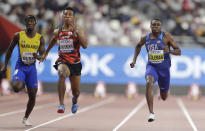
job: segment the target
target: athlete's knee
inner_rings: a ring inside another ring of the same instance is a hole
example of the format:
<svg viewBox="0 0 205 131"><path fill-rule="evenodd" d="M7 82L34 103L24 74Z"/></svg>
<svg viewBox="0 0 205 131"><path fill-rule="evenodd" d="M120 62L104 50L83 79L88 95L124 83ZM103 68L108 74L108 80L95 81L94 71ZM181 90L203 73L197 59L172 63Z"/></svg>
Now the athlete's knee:
<svg viewBox="0 0 205 131"><path fill-rule="evenodd" d="M19 90L17 87L13 86L13 89L16 94L17 92L18 94Z"/></svg>
<svg viewBox="0 0 205 131"><path fill-rule="evenodd" d="M29 100L30 100L34 102L35 102L36 98L36 94L34 93L30 93L29 96Z"/></svg>
<svg viewBox="0 0 205 131"><path fill-rule="evenodd" d="M73 96L77 97L81 94L80 93L79 89L74 89L73 92Z"/></svg>
<svg viewBox="0 0 205 131"><path fill-rule="evenodd" d="M58 72L60 80L61 79L66 79L66 73L64 71L60 70Z"/></svg>
<svg viewBox="0 0 205 131"><path fill-rule="evenodd" d="M150 79L149 78L146 82L146 83L148 87L152 87L154 85L154 81L153 81Z"/></svg>
<svg viewBox="0 0 205 131"><path fill-rule="evenodd" d="M149 87L150 86L154 85L154 78L150 76L149 75L146 79L146 83Z"/></svg>
<svg viewBox="0 0 205 131"><path fill-rule="evenodd" d="M160 95L161 97L161 99L165 101L166 100L168 95L165 93L164 93Z"/></svg>
<svg viewBox="0 0 205 131"><path fill-rule="evenodd" d="M74 91L74 96L78 97L80 95L80 91L79 90L75 90L77 91Z"/></svg>
<svg viewBox="0 0 205 131"><path fill-rule="evenodd" d="M37 88L31 88L33 87L29 88L28 89L29 100L34 101L35 103L37 91Z"/></svg>
<svg viewBox="0 0 205 131"><path fill-rule="evenodd" d="M167 98L168 97L161 96L162 100L164 100L164 102Z"/></svg>
<svg viewBox="0 0 205 131"><path fill-rule="evenodd" d="M12 89L13 87L14 92L18 93L20 91L19 88L20 90L19 84L15 83L11 83Z"/></svg>

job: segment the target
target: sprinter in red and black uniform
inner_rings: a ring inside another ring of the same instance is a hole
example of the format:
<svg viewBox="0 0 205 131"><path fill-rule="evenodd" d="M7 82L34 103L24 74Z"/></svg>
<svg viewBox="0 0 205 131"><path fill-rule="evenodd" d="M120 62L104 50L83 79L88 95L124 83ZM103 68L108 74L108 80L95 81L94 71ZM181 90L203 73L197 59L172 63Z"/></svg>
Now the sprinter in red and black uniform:
<svg viewBox="0 0 205 131"><path fill-rule="evenodd" d="M63 11L63 19L64 23L62 27L58 29L54 30L54 34L52 39L42 59L41 58L41 62L44 61L48 54L48 53L53 46L57 43L58 43L59 47L58 51L59 57L56 62L54 66L57 69L59 77L58 84L58 88L59 100L60 104L58 108L58 113L64 113L65 109L64 102L64 96L66 88L65 81L68 76L70 80L73 96L72 101L72 105L71 109L72 113L76 113L78 108L78 104L77 103L80 92L80 81L82 65L80 61L80 54L79 50L81 45L84 49L87 48L87 43L85 39L84 33L82 29L76 27L75 17L75 13L73 9L74 8L68 7Z"/></svg>

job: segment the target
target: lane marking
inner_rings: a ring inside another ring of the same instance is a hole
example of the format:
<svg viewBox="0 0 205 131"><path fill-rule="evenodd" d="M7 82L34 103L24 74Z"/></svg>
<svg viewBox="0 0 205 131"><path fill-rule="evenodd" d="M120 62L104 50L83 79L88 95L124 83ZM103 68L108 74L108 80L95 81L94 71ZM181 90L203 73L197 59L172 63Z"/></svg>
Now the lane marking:
<svg viewBox="0 0 205 131"><path fill-rule="evenodd" d="M112 97L108 99L98 103L87 106L77 111L79 112L75 115L79 115L77 114L82 113L90 110L104 105L112 102L115 100L115 97ZM46 122L36 126L28 129L24 131L30 131L37 128L50 124L63 119L70 117L71 117L75 114L70 113L65 115L61 117L59 117L57 118Z"/></svg>
<svg viewBox="0 0 205 131"><path fill-rule="evenodd" d="M113 131L116 131L130 119L136 112L140 110L140 108L142 108L146 103L146 99L144 98L134 109L130 112L124 120L113 129Z"/></svg>
<svg viewBox="0 0 205 131"><path fill-rule="evenodd" d="M27 102L25 101L17 101L9 102L10 101L2 103L1 104L0 106L8 106L16 104L23 104Z"/></svg>
<svg viewBox="0 0 205 131"><path fill-rule="evenodd" d="M183 101L179 98L178 97L177 102L180 107L180 108L186 117L188 121L193 129L193 131L198 131L198 130L193 121L186 108L184 104L183 105Z"/></svg>
<svg viewBox="0 0 205 131"><path fill-rule="evenodd" d="M5 106L9 106L7 105L11 106L9 105L19 104L23 104L27 103L27 100L22 100L22 98L20 95L14 99L2 102L0 101L1 102L0 107ZM46 100L47 101L51 99L52 97L49 96L44 98L43 96L43 98L39 98L39 96L36 97L36 102L40 102L41 100L41 102ZM15 100L18 99L18 101ZM26 95L25 97L27 97Z"/></svg>
<svg viewBox="0 0 205 131"><path fill-rule="evenodd" d="M18 110L5 113L0 114L0 118L1 117L7 116L20 113L25 112L26 109L22 109ZM33 111L34 110L36 110L48 107L56 105L58 102L53 103L45 104L34 107Z"/></svg>

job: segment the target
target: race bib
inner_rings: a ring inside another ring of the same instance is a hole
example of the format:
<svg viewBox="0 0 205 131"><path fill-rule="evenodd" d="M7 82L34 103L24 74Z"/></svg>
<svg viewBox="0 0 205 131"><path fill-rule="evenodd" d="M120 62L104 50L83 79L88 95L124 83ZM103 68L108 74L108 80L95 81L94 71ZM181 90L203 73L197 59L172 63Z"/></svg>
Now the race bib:
<svg viewBox="0 0 205 131"><path fill-rule="evenodd" d="M69 39L67 40L61 40L59 41L60 47L60 51L63 53L69 53L74 51L73 39Z"/></svg>
<svg viewBox="0 0 205 131"><path fill-rule="evenodd" d="M152 63L162 63L164 60L164 51L162 50L153 50L149 51L149 61Z"/></svg>
<svg viewBox="0 0 205 131"><path fill-rule="evenodd" d="M22 60L24 64L31 64L35 62L35 58L33 56L33 52L23 52Z"/></svg>

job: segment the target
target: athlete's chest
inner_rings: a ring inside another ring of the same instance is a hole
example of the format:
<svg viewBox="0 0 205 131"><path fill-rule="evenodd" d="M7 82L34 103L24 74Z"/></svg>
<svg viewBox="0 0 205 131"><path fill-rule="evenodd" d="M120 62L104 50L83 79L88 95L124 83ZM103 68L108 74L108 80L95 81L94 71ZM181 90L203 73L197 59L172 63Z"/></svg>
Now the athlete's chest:
<svg viewBox="0 0 205 131"><path fill-rule="evenodd" d="M37 50L40 44L40 40L35 38L28 38L24 37L20 39L19 42L19 47L23 49L30 49L28 48L33 49Z"/></svg>
<svg viewBox="0 0 205 131"><path fill-rule="evenodd" d="M73 33L74 32L60 32L59 35L58 40L59 48L62 53L70 53L74 51L75 49L75 47L76 39Z"/></svg>
<svg viewBox="0 0 205 131"><path fill-rule="evenodd" d="M165 45L165 43L163 42L164 41L158 38L155 39L150 39L146 41L145 45L148 51L149 49L149 51L152 50L162 50Z"/></svg>
<svg viewBox="0 0 205 131"><path fill-rule="evenodd" d="M73 33L74 32L60 32L58 38L58 43L61 44L69 44L77 42L76 41L76 39Z"/></svg>

